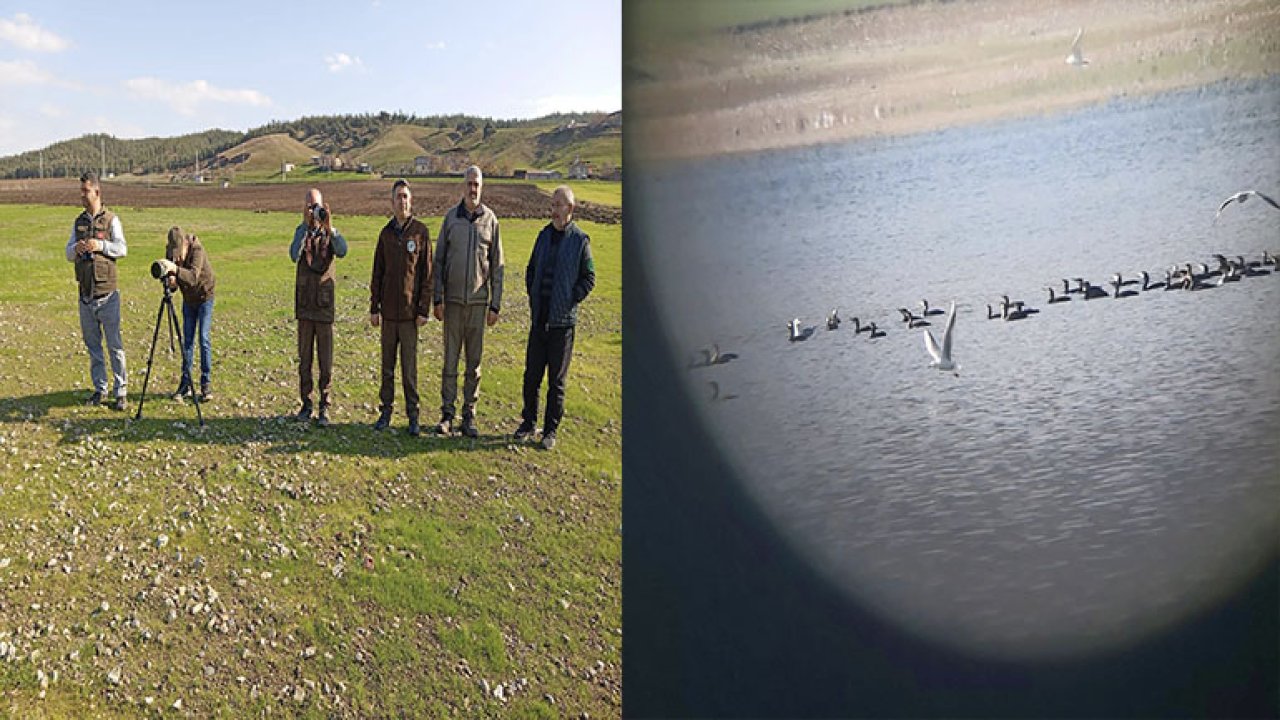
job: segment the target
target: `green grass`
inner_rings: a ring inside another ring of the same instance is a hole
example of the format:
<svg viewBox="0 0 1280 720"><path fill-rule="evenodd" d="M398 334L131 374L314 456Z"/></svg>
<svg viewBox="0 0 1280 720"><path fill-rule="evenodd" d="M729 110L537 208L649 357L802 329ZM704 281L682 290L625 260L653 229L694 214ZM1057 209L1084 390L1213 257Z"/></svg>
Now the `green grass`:
<svg viewBox="0 0 1280 720"><path fill-rule="evenodd" d="M621 208L623 204L622 182L589 180L584 181L574 180L565 181L537 181L533 183L545 192L550 193L557 187L563 184L567 184L572 188L576 200Z"/></svg>
<svg viewBox="0 0 1280 720"><path fill-rule="evenodd" d="M587 224L597 262L598 286L583 306L560 443L552 453L508 441L518 419L527 312L522 271L541 221L503 220L508 282L501 322L487 334L478 440L406 437L399 384L392 433L374 434L378 386L378 339L367 320L367 284L379 218L346 216L339 224L352 249L339 263L333 427L321 432L282 418L297 408L292 264L286 258L296 214L186 209L121 210L130 253L119 264L133 418L137 408L161 292L147 272L171 224L180 224L203 238L219 278L213 328L215 400L204 406L205 428L196 426L194 408L162 397L177 384L179 361L161 331L141 421L80 405L89 377L78 325L73 274L62 253L76 208L0 205L0 272L19 280L0 285L0 556L0 640L18 644L18 660L0 662L0 717L132 717L167 710L176 699L195 716L414 717L608 717L620 714L621 578L621 227ZM441 357L440 326L433 321L419 335L419 387L425 421L435 420ZM60 674L41 699L37 671ZM122 667L122 685L110 685L105 676Z"/></svg>

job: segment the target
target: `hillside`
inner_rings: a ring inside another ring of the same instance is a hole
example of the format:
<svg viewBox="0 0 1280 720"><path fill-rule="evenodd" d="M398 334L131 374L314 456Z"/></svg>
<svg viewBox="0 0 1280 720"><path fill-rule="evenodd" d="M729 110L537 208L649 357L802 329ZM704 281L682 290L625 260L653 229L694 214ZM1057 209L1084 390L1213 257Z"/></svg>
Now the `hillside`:
<svg viewBox="0 0 1280 720"><path fill-rule="evenodd" d="M499 120L466 116L435 116L423 118L400 114L321 116L268 124L244 133L216 130L173 138L120 139L104 135L88 135L17 155L0 158L0 178L74 177L86 170L106 169L107 174L141 176L159 174L174 179L190 178L198 167L206 179L266 180L279 177L281 161L295 162L299 171L316 172L311 159L319 156L323 168L354 170L366 163L370 172L392 174L446 174L459 172L469 164L478 164L491 176L509 176L518 169L556 170L567 176L576 159L591 164L593 173L606 174L621 167L621 111L608 114L557 114L534 120Z"/></svg>
<svg viewBox="0 0 1280 720"><path fill-rule="evenodd" d="M220 153L209 166L212 171L231 170L238 172L247 172L279 174L282 162L290 162L300 166L310 162L311 158L318 153L314 150L286 134L278 133L250 139Z"/></svg>

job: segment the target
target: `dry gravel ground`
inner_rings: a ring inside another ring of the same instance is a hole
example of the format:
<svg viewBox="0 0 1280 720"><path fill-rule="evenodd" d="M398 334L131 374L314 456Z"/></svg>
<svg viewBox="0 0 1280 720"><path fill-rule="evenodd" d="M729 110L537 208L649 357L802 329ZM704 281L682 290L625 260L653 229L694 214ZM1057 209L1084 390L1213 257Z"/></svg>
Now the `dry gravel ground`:
<svg viewBox="0 0 1280 720"><path fill-rule="evenodd" d="M926 131L1008 117L1059 111L1120 97L1280 72L1280 5L1270 0L1148 0L1144 2L975 0L952 2L926 2L718 32L693 38L636 38L624 65L629 148L646 157L688 157L763 150ZM1084 28L1082 45L1088 68L1076 68L1064 63L1077 28Z"/></svg>

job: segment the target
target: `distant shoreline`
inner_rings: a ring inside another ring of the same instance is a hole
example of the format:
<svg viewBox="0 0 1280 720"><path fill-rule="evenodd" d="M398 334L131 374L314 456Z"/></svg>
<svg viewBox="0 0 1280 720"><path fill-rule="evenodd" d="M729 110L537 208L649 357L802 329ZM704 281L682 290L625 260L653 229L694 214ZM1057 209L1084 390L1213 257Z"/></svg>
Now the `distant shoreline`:
<svg viewBox="0 0 1280 720"><path fill-rule="evenodd" d="M1280 11L1266 2L1240 0L1218 3L1201 0L1180 4L1085 2L1018 3L1011 0L975 0L968 2L914 4L814 20L764 26L641 49L629 60L646 69L646 77L630 82L626 97L628 148L639 160L690 158L765 151L905 135L1007 119L1069 111L1123 97L1146 96L1229 80L1248 80L1280 73ZM1064 62L1077 26L1085 29L1082 45L1089 67L1077 68Z"/></svg>

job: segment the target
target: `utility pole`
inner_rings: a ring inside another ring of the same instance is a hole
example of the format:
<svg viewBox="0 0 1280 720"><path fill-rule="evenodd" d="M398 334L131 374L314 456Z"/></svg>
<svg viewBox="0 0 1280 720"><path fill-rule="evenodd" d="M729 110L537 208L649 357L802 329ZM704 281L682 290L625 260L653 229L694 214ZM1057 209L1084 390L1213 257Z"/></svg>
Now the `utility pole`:
<svg viewBox="0 0 1280 720"><path fill-rule="evenodd" d="M105 135L100 138L101 158L101 166L100 179L106 179L105 160Z"/></svg>
<svg viewBox="0 0 1280 720"><path fill-rule="evenodd" d="M44 177L44 161L43 150L39 151L40 169L40 178L43 179Z"/></svg>

